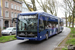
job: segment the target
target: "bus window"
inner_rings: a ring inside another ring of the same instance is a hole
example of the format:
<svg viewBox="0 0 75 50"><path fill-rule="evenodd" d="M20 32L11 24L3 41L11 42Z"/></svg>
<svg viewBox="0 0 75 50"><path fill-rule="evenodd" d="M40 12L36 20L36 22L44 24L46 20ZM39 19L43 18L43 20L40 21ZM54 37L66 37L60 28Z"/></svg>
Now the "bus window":
<svg viewBox="0 0 75 50"><path fill-rule="evenodd" d="M50 22L49 24L49 28L52 28L52 26Z"/></svg>
<svg viewBox="0 0 75 50"><path fill-rule="evenodd" d="M27 18L20 18L18 22L18 31L37 31L37 20L38 22L37 18L33 18L33 16L23 16L24 17L29 17ZM36 17L35 14L34 17ZM22 16L21 16L21 17L22 17Z"/></svg>
<svg viewBox="0 0 75 50"><path fill-rule="evenodd" d="M63 26L63 22L60 22L60 26Z"/></svg>

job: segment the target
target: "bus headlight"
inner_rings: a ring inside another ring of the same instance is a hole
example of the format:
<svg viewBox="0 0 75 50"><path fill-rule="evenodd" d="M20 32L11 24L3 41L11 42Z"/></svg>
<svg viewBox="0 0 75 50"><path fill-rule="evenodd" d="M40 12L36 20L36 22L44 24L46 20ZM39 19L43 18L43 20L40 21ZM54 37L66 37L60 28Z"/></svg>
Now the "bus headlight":
<svg viewBox="0 0 75 50"><path fill-rule="evenodd" d="M42 38L42 36L39 37Z"/></svg>

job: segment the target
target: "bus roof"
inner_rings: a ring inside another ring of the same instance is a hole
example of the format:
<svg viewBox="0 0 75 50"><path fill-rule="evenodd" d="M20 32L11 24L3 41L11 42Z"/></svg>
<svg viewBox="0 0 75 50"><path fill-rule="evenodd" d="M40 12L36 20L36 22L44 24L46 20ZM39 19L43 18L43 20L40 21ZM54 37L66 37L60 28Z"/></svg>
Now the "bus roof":
<svg viewBox="0 0 75 50"><path fill-rule="evenodd" d="M27 12L25 13L20 13L20 15L33 15L38 14L48 17L54 18L58 19L58 17L52 15L45 12Z"/></svg>

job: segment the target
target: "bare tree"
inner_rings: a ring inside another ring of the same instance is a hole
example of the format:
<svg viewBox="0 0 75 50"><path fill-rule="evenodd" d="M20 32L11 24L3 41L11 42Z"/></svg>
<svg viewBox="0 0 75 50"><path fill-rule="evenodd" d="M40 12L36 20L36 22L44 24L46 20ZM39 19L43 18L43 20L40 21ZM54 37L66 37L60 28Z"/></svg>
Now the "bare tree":
<svg viewBox="0 0 75 50"><path fill-rule="evenodd" d="M73 17L72 26L74 29L74 24L75 12L75 0L73 0L73 9L72 13Z"/></svg>
<svg viewBox="0 0 75 50"><path fill-rule="evenodd" d="M31 0L31 2L33 6L34 7L30 7L26 1L24 0L23 0L30 12L31 11L36 11L37 9L35 4L35 0Z"/></svg>
<svg viewBox="0 0 75 50"><path fill-rule="evenodd" d="M72 14L73 17L73 6L74 8L73 4L74 6L74 1L72 0L63 0L64 3L62 5L62 9L63 7L66 13L66 15L71 14ZM72 27L74 27L74 17L72 20L73 20L72 23ZM65 15L66 20L67 22L67 19ZM67 27L67 23L66 21L66 25ZM70 22L69 25L70 27ZM71 21L71 19L69 20Z"/></svg>
<svg viewBox="0 0 75 50"><path fill-rule="evenodd" d="M44 1L40 0L40 2L37 0L36 0L44 12L47 12L47 8L46 4L47 6L47 1L45 0Z"/></svg>
<svg viewBox="0 0 75 50"><path fill-rule="evenodd" d="M67 26L67 13L65 12L66 24L66 28Z"/></svg>
<svg viewBox="0 0 75 50"><path fill-rule="evenodd" d="M43 10L45 12L49 12L54 15L57 16L57 9L58 11L57 5L57 1L55 0L43 0L45 1L39 0L41 1L37 0L38 3Z"/></svg>
<svg viewBox="0 0 75 50"><path fill-rule="evenodd" d="M36 11L37 9L36 10L35 0L31 0L33 6L33 10Z"/></svg>
<svg viewBox="0 0 75 50"><path fill-rule="evenodd" d="M57 1L55 0L48 0L48 4L46 5L51 14L55 15L56 16L57 16L58 6Z"/></svg>
<svg viewBox="0 0 75 50"><path fill-rule="evenodd" d="M68 20L69 22L69 27L70 27L72 20L71 21L72 15L69 14Z"/></svg>

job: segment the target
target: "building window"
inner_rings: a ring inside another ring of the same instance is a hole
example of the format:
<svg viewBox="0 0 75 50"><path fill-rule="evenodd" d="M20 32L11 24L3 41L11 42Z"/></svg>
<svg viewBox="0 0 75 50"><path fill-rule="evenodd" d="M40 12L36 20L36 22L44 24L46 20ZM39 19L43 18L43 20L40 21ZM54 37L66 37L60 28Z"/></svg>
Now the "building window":
<svg viewBox="0 0 75 50"><path fill-rule="evenodd" d="M17 10L19 10L19 6L17 4Z"/></svg>
<svg viewBox="0 0 75 50"><path fill-rule="evenodd" d="M9 12L7 11L5 11L5 17L9 17Z"/></svg>
<svg viewBox="0 0 75 50"><path fill-rule="evenodd" d="M16 10L19 10L19 6L17 7L18 9Z"/></svg>
<svg viewBox="0 0 75 50"><path fill-rule="evenodd" d="M8 2L5 2L5 7L7 7L8 9L9 5Z"/></svg>
<svg viewBox="0 0 75 50"><path fill-rule="evenodd" d="M16 13L16 18L18 15L18 13Z"/></svg>
<svg viewBox="0 0 75 50"><path fill-rule="evenodd" d="M16 18L16 13L14 14L15 16Z"/></svg>
<svg viewBox="0 0 75 50"><path fill-rule="evenodd" d="M11 8L13 9L13 4L11 4Z"/></svg>
<svg viewBox="0 0 75 50"><path fill-rule="evenodd" d="M16 5L14 5L15 7L15 11L16 9Z"/></svg>
<svg viewBox="0 0 75 50"><path fill-rule="evenodd" d="M20 6L20 11L22 11L22 8Z"/></svg>
<svg viewBox="0 0 75 50"><path fill-rule="evenodd" d="M18 10L20 11L20 6Z"/></svg>
<svg viewBox="0 0 75 50"><path fill-rule="evenodd" d="M13 19L13 12L11 12L11 16Z"/></svg>
<svg viewBox="0 0 75 50"><path fill-rule="evenodd" d="M17 9L18 11L18 7L17 5Z"/></svg>

